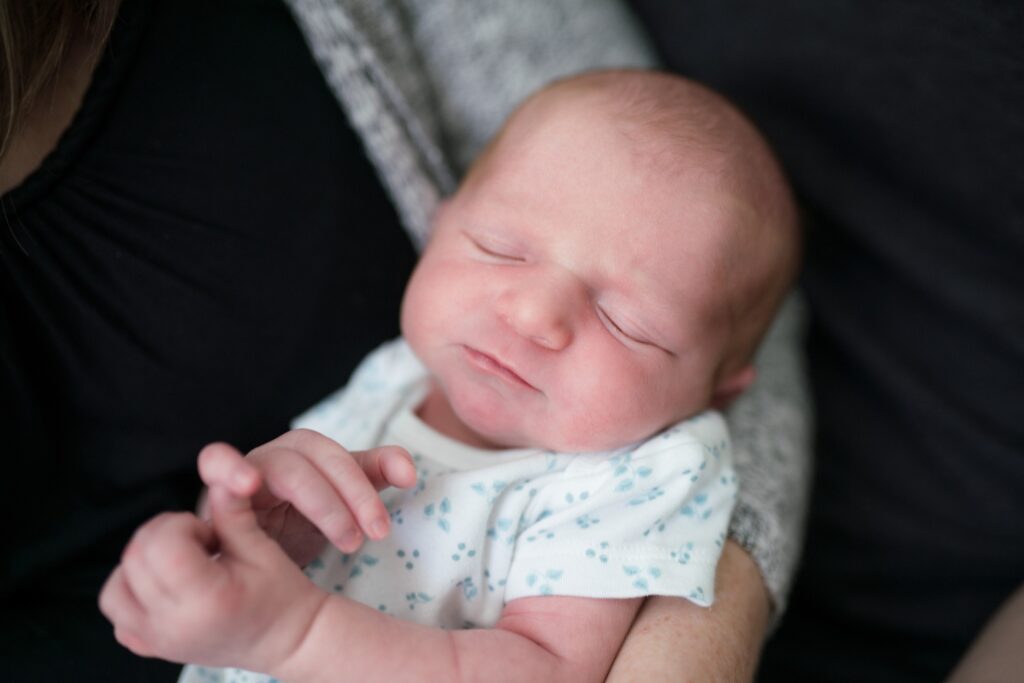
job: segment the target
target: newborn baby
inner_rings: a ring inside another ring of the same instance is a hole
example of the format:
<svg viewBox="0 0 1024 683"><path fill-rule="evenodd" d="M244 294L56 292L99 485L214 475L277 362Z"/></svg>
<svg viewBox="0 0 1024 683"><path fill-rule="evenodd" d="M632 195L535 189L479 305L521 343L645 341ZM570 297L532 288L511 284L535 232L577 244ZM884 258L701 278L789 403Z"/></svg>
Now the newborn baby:
<svg viewBox="0 0 1024 683"><path fill-rule="evenodd" d="M234 666L289 680L603 680L645 595L675 595L709 606L736 485L721 409L754 380L753 355L794 276L798 257L796 214L785 179L763 139L729 103L704 87L673 76L644 71L606 71L561 80L532 97L514 113L437 215L433 235L407 288L401 316L403 338L371 353L346 387L297 420L297 429L243 457L222 443L203 450L199 467L210 489L212 524L187 515L151 522L134 539L100 600L122 643L142 654L205 665L186 667L182 681L269 680L247 672L207 668ZM253 515L249 497L302 513L334 543L306 565L306 577L289 558L305 563L281 525ZM289 476L303 480L307 495L286 499L278 482ZM174 547L176 566L128 560L157 553ZM351 452L386 444L404 447L380 452L375 460ZM377 497L372 484L397 484Z"/></svg>

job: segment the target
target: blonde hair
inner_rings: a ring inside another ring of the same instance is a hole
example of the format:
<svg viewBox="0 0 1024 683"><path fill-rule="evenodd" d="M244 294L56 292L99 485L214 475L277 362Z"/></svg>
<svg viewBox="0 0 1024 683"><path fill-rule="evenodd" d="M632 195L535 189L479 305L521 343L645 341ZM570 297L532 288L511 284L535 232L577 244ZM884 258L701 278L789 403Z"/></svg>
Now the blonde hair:
<svg viewBox="0 0 1024 683"><path fill-rule="evenodd" d="M76 41L84 39L98 48L103 45L116 17L120 0L1 0L0 5L0 160L5 155L15 134L37 100L57 75L70 47Z"/></svg>

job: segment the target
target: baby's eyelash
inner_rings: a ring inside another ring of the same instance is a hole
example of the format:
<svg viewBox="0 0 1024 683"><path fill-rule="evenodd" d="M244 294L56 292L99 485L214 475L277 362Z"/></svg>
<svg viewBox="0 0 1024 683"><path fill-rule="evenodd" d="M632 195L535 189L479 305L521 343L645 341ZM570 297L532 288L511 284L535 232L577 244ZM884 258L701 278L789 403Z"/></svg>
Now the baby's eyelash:
<svg viewBox="0 0 1024 683"><path fill-rule="evenodd" d="M602 308L598 305L597 309L599 316L605 320L617 333L635 343L663 351L670 356L675 357L676 353L660 344L645 338L641 338L629 333L622 327Z"/></svg>
<svg viewBox="0 0 1024 683"><path fill-rule="evenodd" d="M627 332L602 308L598 307L597 309L601 315L618 333L636 343L648 345L652 345L651 343L638 338Z"/></svg>
<svg viewBox="0 0 1024 683"><path fill-rule="evenodd" d="M467 234L467 237L470 241L479 251L488 256L495 258L518 262L524 262L525 258L507 253L496 251L494 249L484 245L478 240L472 236Z"/></svg>

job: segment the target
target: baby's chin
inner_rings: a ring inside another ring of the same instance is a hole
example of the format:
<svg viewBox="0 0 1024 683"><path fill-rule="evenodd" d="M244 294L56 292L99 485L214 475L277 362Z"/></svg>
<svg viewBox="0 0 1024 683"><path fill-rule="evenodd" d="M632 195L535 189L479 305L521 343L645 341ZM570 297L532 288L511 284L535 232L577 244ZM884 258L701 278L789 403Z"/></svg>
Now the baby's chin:
<svg viewBox="0 0 1024 683"><path fill-rule="evenodd" d="M560 452L567 452L563 447L567 442L532 428L529 419L522 415L508 416L498 411L480 411L478 402L465 407L455 400L451 407L465 431L462 440L477 447L495 450L530 448Z"/></svg>
<svg viewBox="0 0 1024 683"><path fill-rule="evenodd" d="M508 427L500 428L496 425L488 422L472 424L463 420L470 429L494 449L532 448L560 453L579 453L609 451L626 446L641 439L629 438L620 435L605 435L586 432L561 431L551 428L543 432L530 428L526 425L519 425L514 429Z"/></svg>
<svg viewBox="0 0 1024 683"><path fill-rule="evenodd" d="M642 440L651 430L639 425L620 424L599 428L586 420L559 418L550 411L542 415L528 415L521 412L508 412L500 401L488 402L484 396L459 396L448 396L452 411L470 437L461 439L471 445L492 449L533 448L563 453L596 452L614 450Z"/></svg>
<svg viewBox="0 0 1024 683"><path fill-rule="evenodd" d="M485 420L475 419L470 415L461 415L456 408L456 412L465 431L463 441L480 448L492 450L501 450L539 447L536 441L528 435L504 425L495 424L494 420L487 419Z"/></svg>
<svg viewBox="0 0 1024 683"><path fill-rule="evenodd" d="M591 434L575 438L569 438L562 439L559 445L549 449L557 452L566 453L586 453L591 452L595 453L615 450L629 445L639 440L635 438L610 437L600 438L594 438Z"/></svg>
<svg viewBox="0 0 1024 683"><path fill-rule="evenodd" d="M599 429L593 427L575 428L566 428L549 433L540 438L544 443L542 448L562 453L580 453L612 451L641 442L662 430L644 425L632 425L618 424Z"/></svg>

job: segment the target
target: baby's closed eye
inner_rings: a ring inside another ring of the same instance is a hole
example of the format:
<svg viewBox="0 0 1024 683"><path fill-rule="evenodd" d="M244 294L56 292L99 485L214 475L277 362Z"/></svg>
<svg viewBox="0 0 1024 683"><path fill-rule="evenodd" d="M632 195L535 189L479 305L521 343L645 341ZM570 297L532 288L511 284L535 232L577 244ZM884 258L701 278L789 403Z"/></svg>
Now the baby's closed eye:
<svg viewBox="0 0 1024 683"><path fill-rule="evenodd" d="M495 259L511 262L525 262L526 258L521 254L521 250L511 244L490 236L481 234L471 234L467 232L465 234L467 238L474 246L478 252L485 256Z"/></svg>

